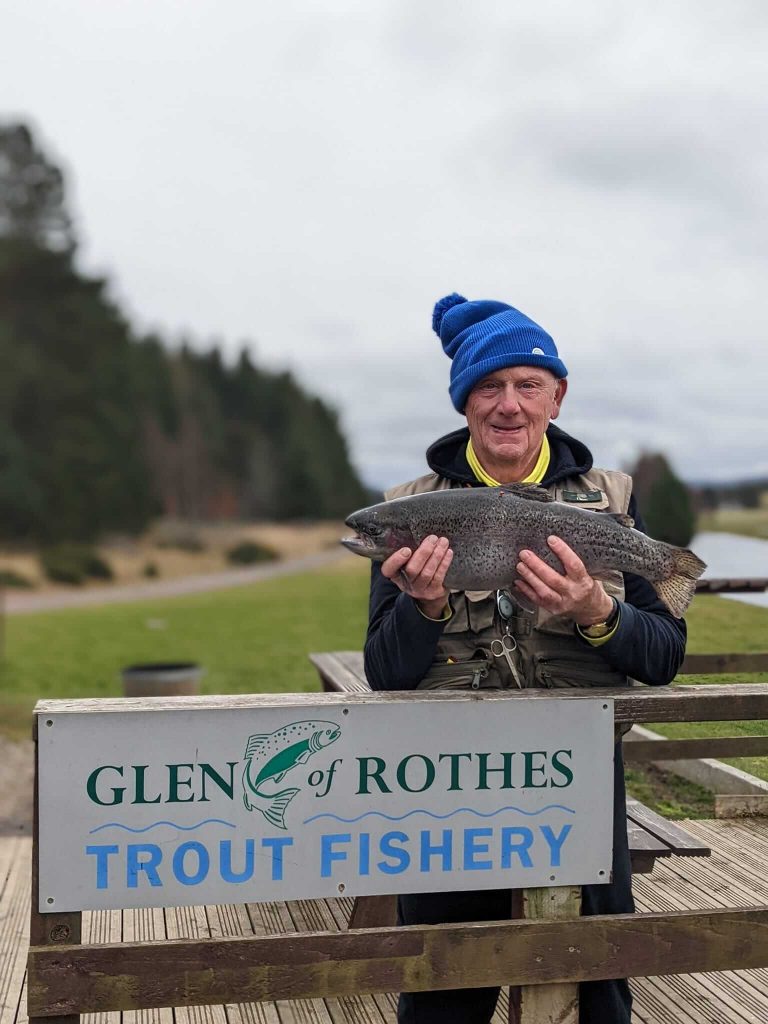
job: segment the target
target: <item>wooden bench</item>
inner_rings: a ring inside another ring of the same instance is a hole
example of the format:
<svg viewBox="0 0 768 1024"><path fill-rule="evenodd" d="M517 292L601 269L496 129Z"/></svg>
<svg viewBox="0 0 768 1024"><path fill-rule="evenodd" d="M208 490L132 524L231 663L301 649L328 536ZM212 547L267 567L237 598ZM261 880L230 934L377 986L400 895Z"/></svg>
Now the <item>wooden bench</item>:
<svg viewBox="0 0 768 1024"><path fill-rule="evenodd" d="M635 800L628 800L627 805L627 828L632 868L634 874L650 873L657 858L676 856L710 856L710 848L681 828ZM362 653L357 650L310 654L310 659L318 672L325 692L358 693L372 692L364 671ZM374 918L377 924L394 920L394 901L388 897L366 897L364 906L354 908L351 926L369 926ZM368 904L367 900L378 901Z"/></svg>

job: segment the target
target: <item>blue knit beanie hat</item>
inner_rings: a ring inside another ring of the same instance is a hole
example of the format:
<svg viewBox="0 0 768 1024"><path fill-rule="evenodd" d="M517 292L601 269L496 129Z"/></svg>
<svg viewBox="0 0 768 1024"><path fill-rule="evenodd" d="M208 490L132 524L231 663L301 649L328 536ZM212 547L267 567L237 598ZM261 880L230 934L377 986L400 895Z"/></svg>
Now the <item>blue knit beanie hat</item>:
<svg viewBox="0 0 768 1024"><path fill-rule="evenodd" d="M560 378L567 377L567 369L560 359L553 338L538 325L516 309L504 303L488 300L470 301L455 292L438 301L434 307L432 325L441 340L444 351L452 361L449 392L454 408L463 413L469 393L475 384L494 371L516 365L544 367Z"/></svg>

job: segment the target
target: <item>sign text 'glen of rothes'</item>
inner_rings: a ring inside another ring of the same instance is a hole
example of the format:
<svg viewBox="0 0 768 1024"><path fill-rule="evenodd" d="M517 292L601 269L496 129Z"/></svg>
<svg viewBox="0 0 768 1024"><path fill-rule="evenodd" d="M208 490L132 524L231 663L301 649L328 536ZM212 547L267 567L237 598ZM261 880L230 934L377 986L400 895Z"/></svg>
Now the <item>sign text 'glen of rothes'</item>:
<svg viewBox="0 0 768 1024"><path fill-rule="evenodd" d="M608 882L611 862L613 704L601 698L565 701L554 698L531 701L399 701L231 708L65 713L48 710L38 718L40 817L40 911L177 905Z"/></svg>

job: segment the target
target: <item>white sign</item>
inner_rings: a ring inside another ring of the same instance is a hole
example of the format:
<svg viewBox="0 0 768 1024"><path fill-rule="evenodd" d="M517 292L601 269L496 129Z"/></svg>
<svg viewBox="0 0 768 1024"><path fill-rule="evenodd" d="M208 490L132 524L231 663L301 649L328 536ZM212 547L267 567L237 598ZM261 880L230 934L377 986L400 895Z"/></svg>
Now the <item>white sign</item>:
<svg viewBox="0 0 768 1024"><path fill-rule="evenodd" d="M39 779L39 886L41 911L203 904L359 895L609 882L612 850L613 705L608 699L438 700L349 702L194 709L181 701L179 710L46 712L38 717Z"/></svg>

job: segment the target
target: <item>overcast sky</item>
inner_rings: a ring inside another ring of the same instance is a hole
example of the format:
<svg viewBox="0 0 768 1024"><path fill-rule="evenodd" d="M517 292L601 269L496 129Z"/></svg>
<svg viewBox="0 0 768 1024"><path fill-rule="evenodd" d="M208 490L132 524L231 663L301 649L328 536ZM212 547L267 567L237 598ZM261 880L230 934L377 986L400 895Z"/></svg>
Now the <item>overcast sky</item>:
<svg viewBox="0 0 768 1024"><path fill-rule="evenodd" d="M768 8L762 0L539 1L524 3L440 0L278 0L0 0L0 118L30 122L49 154L66 168L83 269L109 275L114 293L138 327L218 342L232 355L246 342L261 365L286 367L339 409L355 463L369 483L384 486L424 472L424 448L437 436L464 423L447 399L449 364L429 326L433 301L450 291L514 304L552 333L570 372L570 388L559 424L592 446L597 465L625 467L641 448L665 451L687 480L732 479L768 474L768 117Z"/></svg>

